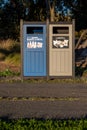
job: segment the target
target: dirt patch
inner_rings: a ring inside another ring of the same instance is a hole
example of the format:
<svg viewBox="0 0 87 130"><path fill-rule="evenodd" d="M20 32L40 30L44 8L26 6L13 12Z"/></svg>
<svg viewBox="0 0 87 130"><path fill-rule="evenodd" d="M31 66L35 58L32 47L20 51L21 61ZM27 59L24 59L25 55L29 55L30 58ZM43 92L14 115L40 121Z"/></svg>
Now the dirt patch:
<svg viewBox="0 0 87 130"><path fill-rule="evenodd" d="M19 66L15 66L15 65L8 63L10 64L5 63L4 61L0 61L0 73L2 71L6 71L4 70L8 69L13 72L20 72L20 64Z"/></svg>

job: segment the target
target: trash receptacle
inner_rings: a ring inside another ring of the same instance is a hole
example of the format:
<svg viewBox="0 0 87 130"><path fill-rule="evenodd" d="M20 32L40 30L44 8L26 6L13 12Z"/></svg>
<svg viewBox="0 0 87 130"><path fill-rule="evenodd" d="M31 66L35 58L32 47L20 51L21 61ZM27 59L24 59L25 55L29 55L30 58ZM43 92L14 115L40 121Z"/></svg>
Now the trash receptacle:
<svg viewBox="0 0 87 130"><path fill-rule="evenodd" d="M74 64L75 64L74 61L74 41L73 43L74 35L74 23L70 22L72 23L67 23L61 22L63 23L58 22L60 23L51 23L49 26L49 31L50 29L49 34L49 76L67 77L73 77L74 75L74 67L75 69Z"/></svg>
<svg viewBox="0 0 87 130"><path fill-rule="evenodd" d="M32 22L26 23L27 22L23 23L23 40L22 44L23 42L22 53L23 53L22 56L23 56L22 65L23 66L22 69L23 76L26 77L26 76L30 77L34 76L32 77L46 76L46 26L45 24L31 23Z"/></svg>

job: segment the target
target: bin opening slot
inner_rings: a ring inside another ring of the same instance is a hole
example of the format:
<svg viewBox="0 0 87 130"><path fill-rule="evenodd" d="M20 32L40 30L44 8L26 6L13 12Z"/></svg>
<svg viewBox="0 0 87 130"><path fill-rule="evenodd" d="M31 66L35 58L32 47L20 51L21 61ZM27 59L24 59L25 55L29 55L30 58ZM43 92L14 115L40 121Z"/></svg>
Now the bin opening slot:
<svg viewBox="0 0 87 130"><path fill-rule="evenodd" d="M53 34L69 34L69 27L53 27Z"/></svg>
<svg viewBox="0 0 87 130"><path fill-rule="evenodd" d="M27 34L43 34L43 27L27 27Z"/></svg>

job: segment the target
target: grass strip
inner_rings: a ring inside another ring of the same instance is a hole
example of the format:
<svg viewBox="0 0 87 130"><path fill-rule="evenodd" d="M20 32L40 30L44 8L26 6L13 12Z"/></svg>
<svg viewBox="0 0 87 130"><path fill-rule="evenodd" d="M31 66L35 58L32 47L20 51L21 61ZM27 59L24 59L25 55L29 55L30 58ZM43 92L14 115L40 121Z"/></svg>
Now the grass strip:
<svg viewBox="0 0 87 130"><path fill-rule="evenodd" d="M15 101L27 100L28 101L76 101L81 100L79 98L69 97L62 98L61 96L61 98L53 97L0 97L0 100L4 100Z"/></svg>
<svg viewBox="0 0 87 130"><path fill-rule="evenodd" d="M20 119L16 120L10 120L6 121L4 120L0 120L0 130L87 130L87 119L83 119L79 120L75 119L77 120L54 120L50 119L52 120L46 119L48 120L40 119Z"/></svg>

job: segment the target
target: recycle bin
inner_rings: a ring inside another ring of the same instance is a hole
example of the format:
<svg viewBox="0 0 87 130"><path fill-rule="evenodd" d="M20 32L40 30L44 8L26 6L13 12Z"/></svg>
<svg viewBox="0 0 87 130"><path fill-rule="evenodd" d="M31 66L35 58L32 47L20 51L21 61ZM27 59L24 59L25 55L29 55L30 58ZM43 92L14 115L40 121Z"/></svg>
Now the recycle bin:
<svg viewBox="0 0 87 130"><path fill-rule="evenodd" d="M25 23L27 22L23 23L23 34L22 38L23 36L22 49L22 54L23 52L22 57L23 57L22 64L22 75L25 77L33 77L46 76L46 26L45 24L31 23L31 22L29 23Z"/></svg>
<svg viewBox="0 0 87 130"><path fill-rule="evenodd" d="M75 69L74 64L75 64L74 61L74 23L70 22L72 23L67 23L61 22L63 23L58 22L60 23L51 23L49 26L49 38L50 36L49 41L49 76L67 77L74 77L74 67Z"/></svg>

